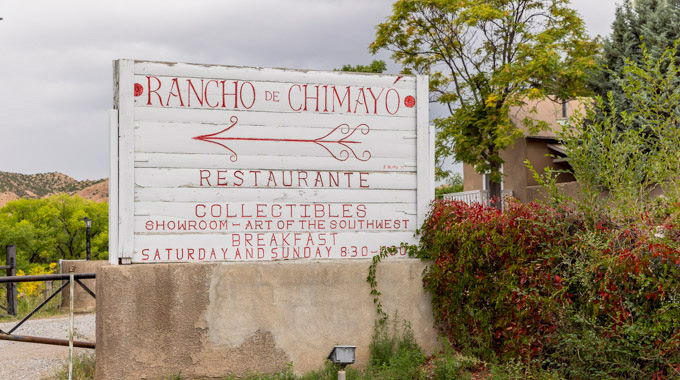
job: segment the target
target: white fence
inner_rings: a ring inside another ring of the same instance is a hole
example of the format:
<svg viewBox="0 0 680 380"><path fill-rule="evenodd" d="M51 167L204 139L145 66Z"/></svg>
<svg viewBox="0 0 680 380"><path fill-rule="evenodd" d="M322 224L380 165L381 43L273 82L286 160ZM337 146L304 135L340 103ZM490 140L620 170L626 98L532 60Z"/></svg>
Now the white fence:
<svg viewBox="0 0 680 380"><path fill-rule="evenodd" d="M444 194L443 197L446 200L450 200L461 201L467 204L480 203L487 203L489 200L489 192L486 190L475 190L471 191L467 191L455 193ZM509 189L507 190L502 190L501 195L503 200L513 196L513 191ZM502 204L505 206L505 200Z"/></svg>

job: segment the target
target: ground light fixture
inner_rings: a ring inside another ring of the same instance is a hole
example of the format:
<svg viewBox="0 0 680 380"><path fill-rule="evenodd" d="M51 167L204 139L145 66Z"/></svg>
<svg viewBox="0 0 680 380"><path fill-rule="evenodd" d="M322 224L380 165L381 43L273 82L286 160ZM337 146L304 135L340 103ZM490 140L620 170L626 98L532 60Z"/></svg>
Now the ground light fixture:
<svg viewBox="0 0 680 380"><path fill-rule="evenodd" d="M84 217L83 219L85 223L86 227L86 254L87 254L86 258L87 260L91 260L91 246L90 235L92 223L92 220L88 217Z"/></svg>
<svg viewBox="0 0 680 380"><path fill-rule="evenodd" d="M340 370L338 372L338 380L345 380L346 378L344 367L355 362L355 352L356 346L336 345L329 354L328 358L331 362L340 366Z"/></svg>

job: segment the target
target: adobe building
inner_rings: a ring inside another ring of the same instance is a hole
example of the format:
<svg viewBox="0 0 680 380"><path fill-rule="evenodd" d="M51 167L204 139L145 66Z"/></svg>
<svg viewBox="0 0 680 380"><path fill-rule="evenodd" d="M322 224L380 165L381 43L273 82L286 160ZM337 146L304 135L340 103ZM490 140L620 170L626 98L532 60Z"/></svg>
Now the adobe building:
<svg viewBox="0 0 680 380"><path fill-rule="evenodd" d="M582 99L573 100L563 103L546 100L529 101L523 108L516 107L510 111L510 120L525 132L524 136L515 140L514 144L500 153L504 163L502 168L503 174L502 191L504 197L512 196L523 202L527 202L543 197L541 186L534 180L532 173L523 162L527 159L538 173L542 174L546 166L558 170L570 169L566 156L565 148L558 139L557 135L565 121L575 113L584 114L586 110ZM471 202L485 200L487 196L487 176L477 173L471 165L465 164L463 168L464 186L464 192L447 194L445 198ZM579 193L579 186L572 174L562 173L557 177L557 182L566 194L573 196ZM521 121L528 116L534 119L547 122L547 128L537 133L529 133Z"/></svg>

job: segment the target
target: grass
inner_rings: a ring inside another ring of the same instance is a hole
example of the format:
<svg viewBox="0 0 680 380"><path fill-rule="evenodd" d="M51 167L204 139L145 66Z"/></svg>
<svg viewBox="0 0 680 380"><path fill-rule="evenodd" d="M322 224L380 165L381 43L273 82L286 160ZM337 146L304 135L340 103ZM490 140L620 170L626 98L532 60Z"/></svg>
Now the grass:
<svg viewBox="0 0 680 380"><path fill-rule="evenodd" d="M21 319L29 313L42 302L58 288L59 284L55 284L53 290L49 290L46 292L31 296L24 296L19 298L17 307L18 315L17 317L5 314L0 315L0 322L8 322L17 321ZM48 317L63 314L65 313L60 309L61 297L57 295L38 311L32 318ZM6 300L4 288L2 286L3 290L0 295L0 299L3 305L6 306ZM0 312L5 312L4 310L0 310Z"/></svg>
<svg viewBox="0 0 680 380"><path fill-rule="evenodd" d="M484 369L484 365L479 360L461 355L454 350L447 344L442 343L442 350L436 355L426 357L416 342L410 325L406 322L398 324L395 317L386 323L376 323L371 343L369 347L370 359L366 369L361 370L351 366L345 368L347 380L401 380L424 379L440 379L445 380L470 379L474 373ZM229 375L222 379L227 380L336 380L339 367L327 360L325 365L320 369L301 375L295 375L291 363L277 373L269 374L259 374L255 373L242 376ZM184 380L180 373L165 378L171 380Z"/></svg>
<svg viewBox="0 0 680 380"><path fill-rule="evenodd" d="M376 324L370 347L370 359L366 368L361 370L351 366L345 368L347 380L464 380L468 379L519 380L525 379L538 380L561 380L560 375L541 370L521 362L511 362L501 365L487 364L475 358L463 355L453 349L446 339L440 341L440 351L434 355L426 357L416 343L410 325L405 322L397 324L393 318L390 323ZM336 380L339 367L327 360L323 368L301 375L296 375L293 370L293 364L289 363L277 373L265 374L252 373L241 376L227 375L222 380ZM80 355L74 358L73 380L94 380L95 366L95 357L92 353ZM43 380L59 380L68 378L68 363L66 362L51 376ZM157 380L183 380L188 379L180 373L163 377Z"/></svg>
<svg viewBox="0 0 680 380"><path fill-rule="evenodd" d="M490 378L494 380L518 380L522 379L533 380L563 380L562 376L555 372L544 370L523 362L513 360L501 365L491 365Z"/></svg>
<svg viewBox="0 0 680 380"><path fill-rule="evenodd" d="M89 380L94 379L95 373L95 353L87 353L74 356L73 367L73 380ZM64 380L68 379L68 361L52 375L42 380Z"/></svg>

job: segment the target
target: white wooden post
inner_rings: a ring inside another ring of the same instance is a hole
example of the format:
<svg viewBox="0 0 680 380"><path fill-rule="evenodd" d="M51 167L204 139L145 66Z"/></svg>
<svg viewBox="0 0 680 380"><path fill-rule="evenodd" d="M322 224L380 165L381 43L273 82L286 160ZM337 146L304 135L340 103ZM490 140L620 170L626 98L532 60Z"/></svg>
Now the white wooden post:
<svg viewBox="0 0 680 380"><path fill-rule="evenodd" d="M109 200L109 263L113 265L119 264L119 255L118 251L119 235L119 223L120 223L118 210L119 206L119 201L118 194L119 188L118 149L119 130L118 127L118 114L117 110L111 110L109 117L110 139L109 143L110 151Z"/></svg>
<svg viewBox="0 0 680 380"><path fill-rule="evenodd" d="M433 127L429 121L429 84L428 77L418 75L416 88L418 100L416 114L417 119L416 123L417 133L417 161L418 179L417 202L418 228L423 224L429 210L429 204L434 198L434 134Z"/></svg>
<svg viewBox="0 0 680 380"><path fill-rule="evenodd" d="M116 68L116 86L118 118L118 171L119 175L118 206L119 221L118 236L118 248L120 263L129 264L134 252L134 224L128 222L134 219L134 159L135 155L134 128L135 119L134 110L134 60L118 60Z"/></svg>
<svg viewBox="0 0 680 380"><path fill-rule="evenodd" d="M69 325L69 369L68 376L69 380L73 379L72 378L73 368L73 349L74 327L74 268L72 265L69 270L70 302Z"/></svg>

